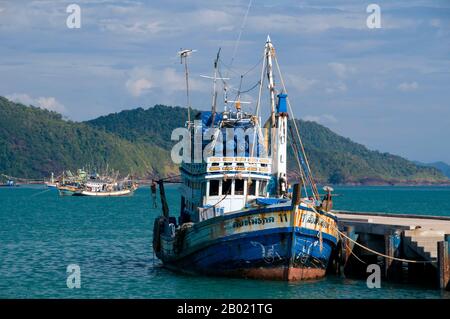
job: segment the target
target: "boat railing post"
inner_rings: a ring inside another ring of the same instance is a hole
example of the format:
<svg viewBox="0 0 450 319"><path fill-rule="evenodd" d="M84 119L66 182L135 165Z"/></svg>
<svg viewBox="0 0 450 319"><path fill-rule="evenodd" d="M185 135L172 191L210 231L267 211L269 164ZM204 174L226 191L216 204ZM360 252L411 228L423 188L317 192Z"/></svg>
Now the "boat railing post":
<svg viewBox="0 0 450 319"><path fill-rule="evenodd" d="M296 207L300 204L301 200L301 184L297 183L295 185L294 183L293 190L292 203L292 207Z"/></svg>
<svg viewBox="0 0 450 319"><path fill-rule="evenodd" d="M443 241L437 242L438 258L438 268L439 288L441 289L450 290L450 258L449 260L450 252L450 234L446 234Z"/></svg>

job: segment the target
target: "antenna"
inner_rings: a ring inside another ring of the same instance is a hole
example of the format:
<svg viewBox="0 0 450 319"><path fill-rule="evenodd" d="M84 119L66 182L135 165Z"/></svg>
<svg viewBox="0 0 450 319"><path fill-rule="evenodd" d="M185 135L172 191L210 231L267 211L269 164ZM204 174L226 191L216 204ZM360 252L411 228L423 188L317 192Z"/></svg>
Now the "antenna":
<svg viewBox="0 0 450 319"><path fill-rule="evenodd" d="M217 79L217 73L219 57L220 57L221 48L219 48L216 58L214 62L214 70L213 89L213 95L212 108L212 112L211 127L213 127L215 122L216 109L217 95L216 85Z"/></svg>
<svg viewBox="0 0 450 319"><path fill-rule="evenodd" d="M198 51L197 50L187 49L179 49L181 50L177 53L180 57L180 63L183 64L183 59L184 61L185 69L186 89L187 104L188 112L188 128L190 128L191 121L190 116L190 107L189 86L189 74L187 58L189 56L194 52Z"/></svg>

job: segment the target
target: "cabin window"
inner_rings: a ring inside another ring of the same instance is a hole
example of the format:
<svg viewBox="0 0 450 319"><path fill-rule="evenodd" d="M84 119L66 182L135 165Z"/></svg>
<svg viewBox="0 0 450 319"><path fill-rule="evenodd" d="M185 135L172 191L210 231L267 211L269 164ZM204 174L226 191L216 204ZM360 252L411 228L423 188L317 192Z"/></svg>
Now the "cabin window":
<svg viewBox="0 0 450 319"><path fill-rule="evenodd" d="M219 163L215 162L216 163L212 163L212 166L219 166Z"/></svg>
<svg viewBox="0 0 450 319"><path fill-rule="evenodd" d="M230 166L233 164L230 162L226 162L225 161L224 166Z"/></svg>
<svg viewBox="0 0 450 319"><path fill-rule="evenodd" d="M267 181L259 181L259 196L265 196L266 192Z"/></svg>
<svg viewBox="0 0 450 319"><path fill-rule="evenodd" d="M256 181L250 180L248 182L248 195L251 196L255 196L256 194Z"/></svg>
<svg viewBox="0 0 450 319"><path fill-rule="evenodd" d="M225 180L227 181L223 181L222 186L222 194L225 195L229 195L231 194L232 180Z"/></svg>
<svg viewBox="0 0 450 319"><path fill-rule="evenodd" d="M240 167L244 166L244 163L237 163L237 166L241 166Z"/></svg>
<svg viewBox="0 0 450 319"><path fill-rule="evenodd" d="M219 194L219 180L212 180L208 183L210 183L209 188L209 196L218 196Z"/></svg>
<svg viewBox="0 0 450 319"><path fill-rule="evenodd" d="M244 195L244 181L242 178L241 180L237 179L236 181L235 179L235 195Z"/></svg>

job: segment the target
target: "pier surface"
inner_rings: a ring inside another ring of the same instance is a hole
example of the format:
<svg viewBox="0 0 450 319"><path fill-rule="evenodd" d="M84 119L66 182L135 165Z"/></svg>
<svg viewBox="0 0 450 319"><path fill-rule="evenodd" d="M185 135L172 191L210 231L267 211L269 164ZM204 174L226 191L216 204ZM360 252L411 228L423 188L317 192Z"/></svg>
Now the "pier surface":
<svg viewBox="0 0 450 319"><path fill-rule="evenodd" d="M449 289L450 269L449 253L450 239L450 216L434 216L403 214L339 211L332 211L338 216L339 226L349 237L367 247L381 253L392 257L423 261L427 262L435 269L440 287ZM346 252L346 259L353 252L354 246L353 242L346 241L343 248ZM386 257L385 267L387 275L397 263Z"/></svg>

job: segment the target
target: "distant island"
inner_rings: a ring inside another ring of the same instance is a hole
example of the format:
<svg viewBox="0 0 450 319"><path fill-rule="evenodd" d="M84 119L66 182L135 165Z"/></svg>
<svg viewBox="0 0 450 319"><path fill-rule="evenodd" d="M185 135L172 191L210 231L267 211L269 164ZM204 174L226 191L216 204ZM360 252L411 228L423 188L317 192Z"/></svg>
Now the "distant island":
<svg viewBox="0 0 450 319"><path fill-rule="evenodd" d="M170 151L174 142L170 138L173 129L184 125L187 118L186 108L156 105L147 109L139 108L106 115L89 121L79 122L64 120L60 114L35 107L12 102L0 96L0 173L25 178L43 178L49 176L50 172L58 173L65 169L75 169L83 166L102 167L108 166L126 173L131 173L136 177L143 178L178 174L178 167L170 160ZM395 185L450 184L449 176L438 166L416 163L395 155L370 150L363 146L337 134L316 122L296 120L316 179L319 183L365 185ZM288 167L291 177L296 175L296 166Z"/></svg>

